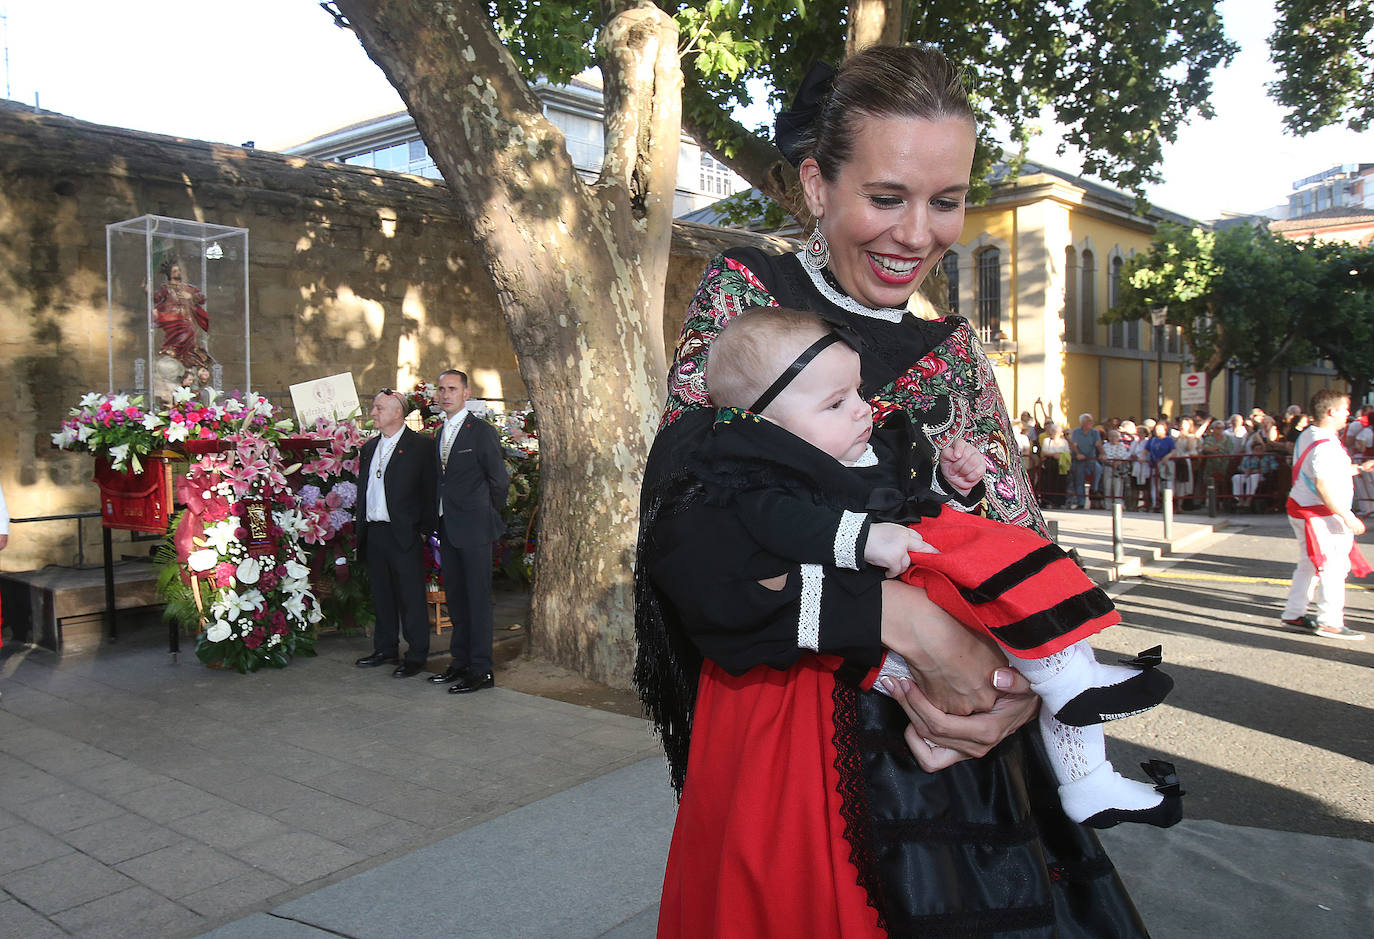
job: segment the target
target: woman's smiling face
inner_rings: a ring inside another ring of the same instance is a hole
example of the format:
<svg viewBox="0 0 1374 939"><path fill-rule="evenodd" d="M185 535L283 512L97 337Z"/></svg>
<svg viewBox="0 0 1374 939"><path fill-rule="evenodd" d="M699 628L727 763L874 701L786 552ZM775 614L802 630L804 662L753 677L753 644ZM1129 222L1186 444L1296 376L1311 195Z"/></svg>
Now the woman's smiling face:
<svg viewBox="0 0 1374 939"><path fill-rule="evenodd" d="M826 180L813 158L802 161L800 173L809 209L816 216L829 245L829 269L847 295L869 307L902 307L962 231L975 139L973 124L961 118L864 117L854 124L855 138L850 159Z"/></svg>

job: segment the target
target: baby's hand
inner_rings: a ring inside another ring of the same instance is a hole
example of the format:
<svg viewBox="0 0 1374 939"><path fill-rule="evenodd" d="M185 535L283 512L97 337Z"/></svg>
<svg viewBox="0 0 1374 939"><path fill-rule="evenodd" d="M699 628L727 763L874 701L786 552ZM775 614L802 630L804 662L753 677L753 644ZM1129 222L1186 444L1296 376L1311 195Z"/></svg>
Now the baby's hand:
<svg viewBox="0 0 1374 939"><path fill-rule="evenodd" d="M941 471L945 479L962 493L967 494L983 479L986 471L986 462L980 451L963 439L955 438L940 454Z"/></svg>
<svg viewBox="0 0 1374 939"><path fill-rule="evenodd" d="M927 544L917 532L905 526L893 523L874 523L870 527L863 558L867 563L885 568L889 577L897 577L910 566L910 552L938 553L937 549Z"/></svg>

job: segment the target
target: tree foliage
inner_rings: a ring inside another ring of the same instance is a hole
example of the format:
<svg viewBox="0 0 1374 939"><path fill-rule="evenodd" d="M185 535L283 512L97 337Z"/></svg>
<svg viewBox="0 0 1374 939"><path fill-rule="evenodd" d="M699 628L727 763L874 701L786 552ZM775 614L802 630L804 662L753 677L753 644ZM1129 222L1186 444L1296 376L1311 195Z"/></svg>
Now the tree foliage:
<svg viewBox="0 0 1374 939"><path fill-rule="evenodd" d="M1026 144L1044 108L1067 129L1064 141L1084 153L1083 171L1137 192L1158 179L1163 144L1174 140L1182 123L1194 115L1210 117L1211 73L1230 61L1237 48L1226 37L1213 0L1102 0L1088 4L1066 0L1003 0L994 4L955 0L902 4L889 0L888 15L899 19L902 39L933 43L967 67L982 130L974 175L979 180L1002 153L992 138L1000 122L1018 148ZM787 203L787 180L767 128L741 126L730 115L757 97L782 107L814 60L841 61L852 7L844 0L709 0L691 3L658 2L678 22L684 73L683 126L715 155L764 192ZM492 0L491 8L501 34L527 74L565 78L596 62L591 44L599 7L590 0L569 0L556 6L524 0Z"/></svg>
<svg viewBox="0 0 1374 939"><path fill-rule="evenodd" d="M1267 86L1272 97L1289 110L1283 123L1290 132L1301 135L1344 121L1351 130L1365 131L1374 119L1374 32L1374 6L1366 0L1277 0L1277 22L1269 40L1274 61L1282 77Z"/></svg>
<svg viewBox="0 0 1374 939"><path fill-rule="evenodd" d="M1210 380L1230 363L1264 395L1273 371L1310 362L1319 357L1329 358L1339 373L1358 388L1374 377L1374 293L1359 275L1364 266L1374 264L1371 250L1344 244L1301 243L1288 240L1261 228L1244 225L1213 231L1164 224L1156 233L1149 251L1130 259L1122 269L1118 303L1102 317L1107 322L1149 318L1153 310L1167 306L1167 323L1180 327L1197 367L1206 371Z"/></svg>

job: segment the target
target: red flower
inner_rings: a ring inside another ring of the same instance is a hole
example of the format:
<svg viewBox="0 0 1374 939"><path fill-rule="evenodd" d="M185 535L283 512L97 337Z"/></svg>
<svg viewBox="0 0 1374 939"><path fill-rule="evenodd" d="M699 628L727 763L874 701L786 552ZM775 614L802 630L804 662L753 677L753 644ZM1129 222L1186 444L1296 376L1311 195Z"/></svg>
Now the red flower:
<svg viewBox="0 0 1374 939"><path fill-rule="evenodd" d="M916 364L917 371L924 377L929 378L938 375L947 370L949 366L947 362L937 356L929 355Z"/></svg>

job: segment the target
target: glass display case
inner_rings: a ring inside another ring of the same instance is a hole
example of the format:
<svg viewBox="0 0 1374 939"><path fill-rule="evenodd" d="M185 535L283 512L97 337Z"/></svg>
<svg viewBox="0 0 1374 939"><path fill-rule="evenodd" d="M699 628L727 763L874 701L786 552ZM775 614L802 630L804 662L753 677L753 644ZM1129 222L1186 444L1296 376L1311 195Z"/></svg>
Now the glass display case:
<svg viewBox="0 0 1374 939"><path fill-rule="evenodd" d="M221 391L250 389L248 229L153 215L147 215L107 225L109 391L143 394L149 404L168 401L176 387L188 387L198 393L209 386Z"/></svg>

